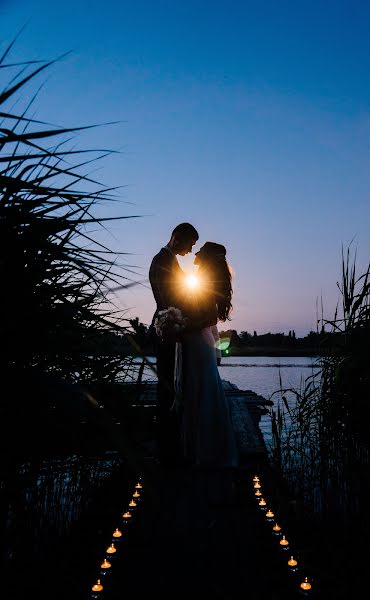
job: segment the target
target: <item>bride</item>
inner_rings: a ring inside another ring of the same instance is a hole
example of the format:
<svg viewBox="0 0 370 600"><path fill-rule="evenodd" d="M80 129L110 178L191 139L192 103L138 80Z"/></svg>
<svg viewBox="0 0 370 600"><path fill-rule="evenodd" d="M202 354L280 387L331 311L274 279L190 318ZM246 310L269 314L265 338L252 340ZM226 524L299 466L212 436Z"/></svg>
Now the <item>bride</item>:
<svg viewBox="0 0 370 600"><path fill-rule="evenodd" d="M188 325L181 337L181 378L182 408L180 416L183 455L186 463L201 467L222 468L237 467L239 462L238 451L227 401L218 369L217 353L214 334L214 327L219 322L228 321L232 306L232 278L230 269L226 259L226 250L224 246L213 242L206 242L195 255L194 264L198 266L197 278L199 283L190 291L181 293L183 301L180 307L183 313L188 319Z"/></svg>

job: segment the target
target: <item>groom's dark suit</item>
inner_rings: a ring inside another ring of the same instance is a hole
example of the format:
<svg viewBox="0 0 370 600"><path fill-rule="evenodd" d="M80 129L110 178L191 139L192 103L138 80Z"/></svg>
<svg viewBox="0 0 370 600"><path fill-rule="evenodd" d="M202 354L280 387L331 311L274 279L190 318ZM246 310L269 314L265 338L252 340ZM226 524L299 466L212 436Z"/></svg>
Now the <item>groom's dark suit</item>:
<svg viewBox="0 0 370 600"><path fill-rule="evenodd" d="M157 306L150 329L151 337L154 342L157 359L158 392L157 397L157 441L160 461L166 465L176 465L180 454L179 424L177 418L176 411L171 410L174 400L175 343L161 341L155 333L154 322L158 312L170 306L179 306L176 295L179 288L179 280L184 274L178 262L175 254L168 248L164 246L152 260L149 272L149 279Z"/></svg>

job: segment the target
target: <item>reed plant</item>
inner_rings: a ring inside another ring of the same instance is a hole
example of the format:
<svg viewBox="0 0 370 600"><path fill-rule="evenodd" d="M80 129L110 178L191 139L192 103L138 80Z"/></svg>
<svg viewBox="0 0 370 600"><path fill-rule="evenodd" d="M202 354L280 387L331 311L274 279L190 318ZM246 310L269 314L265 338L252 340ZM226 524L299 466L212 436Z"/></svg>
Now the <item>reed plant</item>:
<svg viewBox="0 0 370 600"><path fill-rule="evenodd" d="M322 320L323 327L331 327L335 342L313 364L313 373L302 381L299 389L285 388L280 379L280 388L271 397L277 400L270 412L272 430L271 459L275 465L301 495L305 505L324 516L329 507L332 513L333 506L329 496L335 498L336 503L344 502L339 489L342 485L342 492L347 488L348 478L347 468L350 463L360 465L368 460L367 418L369 414L370 360L370 297L369 268L356 278L356 255L352 256L349 248L342 252L342 282L337 284L341 294L341 300L336 309L334 318Z"/></svg>
<svg viewBox="0 0 370 600"><path fill-rule="evenodd" d="M0 297L0 328L2 347L0 371L3 392L0 412L6 431L0 444L0 457L6 470L14 457L21 462L23 451L28 455L54 452L53 435L45 436L45 432L52 428L65 451L95 451L80 444L83 429L90 431L90 441L102 452L101 433L109 449L116 448L138 468L137 455L121 432L117 434L116 419L103 408L102 399L123 382L127 371L133 372L132 353L139 349L130 345L131 324L113 302L116 292L137 284L136 266L125 264L126 252L114 252L98 241L96 230L105 228L109 221L140 217L136 215L112 217L97 217L97 207L120 201L119 188L112 188L96 180L90 170L115 151L107 149L78 149L78 137L83 131L109 123L71 127L56 126L34 118L33 112L40 88L32 91L36 80L62 60L13 62L10 57L16 37L0 55L0 71L3 81L0 97L0 275L2 286ZM7 456L16 436L17 444ZM99 388L100 395L96 399L93 392ZM122 390L122 404L126 400ZM81 427L87 423L92 427Z"/></svg>
<svg viewBox="0 0 370 600"><path fill-rule="evenodd" d="M120 422L131 415L124 405L132 402L132 389L125 395L122 383L141 378L140 364L132 360L132 354L141 355L131 336L130 320L114 304L115 294L136 284L138 274L134 266L126 263L128 253L112 251L98 240L96 233L114 219L129 219L141 216L97 217L98 207L120 201L119 188L112 188L96 180L90 170L115 152L108 149L78 149L78 136L90 128L109 124L70 127L56 126L34 118L33 112L39 90L33 91L34 82L61 60L13 62L10 57L16 37L0 55L0 75L3 81L0 96L0 275L2 286L0 297L0 335L2 350L0 364L1 403L0 414L3 430L0 442L0 526L3 555L8 566L16 560L21 569L41 555L46 559L45 548L53 548L58 537L65 536L89 505L97 489L124 465L123 477L118 480L118 496L124 492L129 477L141 474L148 494L155 502L155 472L145 460L145 452L137 443L129 422ZM27 544L23 541L22 523L26 526ZM115 395L117 402L108 402Z"/></svg>
<svg viewBox="0 0 370 600"><path fill-rule="evenodd" d="M314 362L312 375L301 381L299 389L285 388L280 379L280 388L272 395L276 400L274 407L270 410L272 433L272 442L269 450L271 462L287 488L289 497L296 507L296 517L306 532L314 525L321 534L321 540L326 540L327 557L332 557L332 572L339 567L348 577L355 589L356 575L362 583L367 569L360 557L357 564L351 557L356 543L362 543L369 533L368 507L370 482L369 477L370 460L368 439L370 372L370 324L369 267L360 276L356 276L356 253L352 253L350 245L346 251L342 250L342 280L338 285L340 297L333 319L321 319L321 327L331 329L331 347L323 351L321 357ZM351 538L351 545L345 542Z"/></svg>
<svg viewBox="0 0 370 600"><path fill-rule="evenodd" d="M0 322L3 353L1 367L5 374L31 368L56 374L68 382L114 381L128 348L113 356L108 332L127 332L127 321L112 308L111 295L113 289L134 285L132 269L119 263L122 253L113 252L97 241L92 231L113 219L124 219L133 217L96 217L96 206L117 201L116 189L111 189L92 178L88 171L92 164L113 152L105 149L74 149L75 136L91 126L67 128L49 125L28 116L38 94L28 98L26 88L57 60L38 64L33 61L15 64L7 59L13 44L9 44L0 58L1 73L8 78L0 95L0 275L2 283Z"/></svg>

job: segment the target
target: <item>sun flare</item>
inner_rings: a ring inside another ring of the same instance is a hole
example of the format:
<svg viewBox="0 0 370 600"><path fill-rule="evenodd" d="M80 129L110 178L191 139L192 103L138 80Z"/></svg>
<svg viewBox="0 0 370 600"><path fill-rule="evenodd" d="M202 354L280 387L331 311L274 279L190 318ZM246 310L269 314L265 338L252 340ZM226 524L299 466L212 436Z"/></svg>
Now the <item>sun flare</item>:
<svg viewBox="0 0 370 600"><path fill-rule="evenodd" d="M191 274L187 276L185 280L186 286L190 289L194 289L198 287L199 285L199 279L193 274Z"/></svg>

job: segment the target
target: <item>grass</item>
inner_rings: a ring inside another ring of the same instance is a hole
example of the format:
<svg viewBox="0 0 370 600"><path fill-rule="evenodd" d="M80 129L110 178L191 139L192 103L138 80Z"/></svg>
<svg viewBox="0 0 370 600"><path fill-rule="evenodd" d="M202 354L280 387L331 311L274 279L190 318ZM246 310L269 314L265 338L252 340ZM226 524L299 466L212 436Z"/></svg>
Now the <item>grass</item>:
<svg viewBox="0 0 370 600"><path fill-rule="evenodd" d="M369 478L369 456L368 433L370 374L370 324L369 267L361 276L356 276L356 254L352 255L350 246L347 251L342 253L342 280L338 285L341 297L333 319L323 320L322 325L330 328L335 335L336 346L333 353L325 354L316 361L319 372L302 381L300 389L285 389L280 381L280 389L274 394L277 399L276 405L270 412L272 431L271 460L274 467L286 483L288 494L295 501L297 522L312 538L314 531L321 532L328 557L328 572L343 569L343 575L348 574L348 587L356 586L356 577L363 585L366 575L366 566L360 557L357 566L352 554L356 543L366 540L370 528L367 515Z"/></svg>
<svg viewBox="0 0 370 600"><path fill-rule="evenodd" d="M92 127L103 127L108 124L67 127L47 123L32 117L38 95L31 90L34 83L61 60L13 62L10 57L16 38L0 53L0 75L2 82L0 97L0 275L3 286L0 301L0 329L3 351L0 363L0 373L3 392L0 407L3 432L0 442L0 527L2 531L3 551L8 568L23 556L35 561L50 544L63 537L86 509L104 480L110 477L125 464L124 478L141 474L149 496L155 501L155 472L146 464L143 450L138 443L139 436L129 435L133 393L125 394L121 386L126 380L140 376L140 365L132 362L129 345L116 343L122 336L135 346L129 321L113 302L114 294L136 284L135 266L126 263L129 253L112 251L97 241L96 231L105 228L114 218L96 216L99 206L120 202L119 188L111 188L97 181L91 170L116 151L107 149L78 149L79 136ZM27 545L22 545L22 523L27 528ZM132 219L141 215L123 215L114 219ZM107 450L112 458L107 461Z"/></svg>

